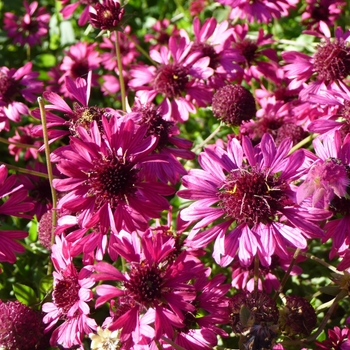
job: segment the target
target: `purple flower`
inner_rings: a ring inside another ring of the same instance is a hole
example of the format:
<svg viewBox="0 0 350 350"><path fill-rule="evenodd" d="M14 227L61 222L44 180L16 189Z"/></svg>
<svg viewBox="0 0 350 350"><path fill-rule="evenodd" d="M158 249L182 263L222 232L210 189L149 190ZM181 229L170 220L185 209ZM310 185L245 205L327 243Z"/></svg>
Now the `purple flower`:
<svg viewBox="0 0 350 350"><path fill-rule="evenodd" d="M159 155L150 155L157 145L157 137L153 136L145 137L147 130L146 124L137 128L132 120L117 119L113 117L108 121L103 116L102 120L103 130L102 134L97 123L92 123L90 133L82 127L78 127L77 132L79 137L71 137L70 145L56 150L57 168L68 178L64 179L54 179L54 187L59 191L68 193L59 200L58 208L67 211L66 213L79 213L80 224L83 228L92 227L99 223L102 233L106 233L110 227L115 231L123 228L132 231L136 229L146 229L149 219L159 217L162 210L166 210L169 206L168 202L163 196L173 195L173 189L167 185L153 181L148 181L143 170L143 162L163 161Z"/></svg>
<svg viewBox="0 0 350 350"><path fill-rule="evenodd" d="M113 30L117 29L121 21L124 14L125 10L120 4L118 0L103 0L103 3L98 3L95 5L90 7L90 22L93 27L103 30Z"/></svg>
<svg viewBox="0 0 350 350"><path fill-rule="evenodd" d="M70 253L70 247L63 235L60 239L57 235L56 240L56 244L52 246L52 251L51 258L56 270L53 274L54 280L54 289L52 295L53 301L43 304L42 309L46 314L43 320L47 325L46 330L52 329L60 319L65 321L54 329L50 341L51 346L62 345L69 348L75 345L81 345L84 335L92 332L97 326L94 320L88 317L90 310L88 303L94 295L90 289L95 282L91 279L91 270L87 267L82 268L79 273L73 263Z"/></svg>
<svg viewBox="0 0 350 350"><path fill-rule="evenodd" d="M159 52L155 50L151 50L150 54L151 58L159 64L158 67L141 65L136 67L130 71L132 78L129 83L130 87L136 90L136 95L140 100L142 104L151 103L159 94L164 98L159 106L166 120L183 122L189 119L189 113L195 113L196 109L194 103L201 107L206 106L211 100L212 94L209 88L203 83L203 79L209 78L213 73L213 69L209 67L210 61L210 57L201 57L202 53L198 51L191 53L191 43L187 43L186 38L181 38L177 41L173 36L169 40L169 48L162 46Z"/></svg>
<svg viewBox="0 0 350 350"><path fill-rule="evenodd" d="M39 73L35 72L32 72L32 63L28 62L22 67L18 69L4 67L0 67L0 117L6 117L15 122L19 122L22 115L29 115L29 108L22 102L17 100L22 97L29 102L35 102L37 95L42 92L43 83L37 80ZM2 129L9 130L9 126L8 121L1 125Z"/></svg>
<svg viewBox="0 0 350 350"><path fill-rule="evenodd" d="M64 19L68 18L75 13L75 10L79 7L77 6L81 5L85 6L83 12L80 14L78 22L79 26L83 26L88 22L89 18L89 12L92 6L93 5L99 3L99 0L78 0L73 2L75 3L71 4L67 4L72 1L70 0L60 0L62 3L62 8L61 12Z"/></svg>
<svg viewBox="0 0 350 350"><path fill-rule="evenodd" d="M40 45L42 38L47 35L49 26L50 16L45 7L40 7L38 10L38 2L36 1L30 3L29 5L26 0L23 2L26 12L24 16L19 17L13 13L7 11L4 15L4 29L8 32L8 36L13 39L14 43L18 43L22 45L28 44L29 46Z"/></svg>
<svg viewBox="0 0 350 350"><path fill-rule="evenodd" d="M189 175L183 177L183 184L187 189L178 191L178 195L182 198L196 201L181 211L181 219L188 221L198 221L187 239L187 245L194 247L205 247L211 241L216 238L213 256L220 265L227 266L234 258L238 250L238 257L244 266L250 265L254 256L257 254L263 266L271 265L271 258L274 253L282 258L288 258L287 248L292 247L304 249L307 247L307 238L322 237L324 232L312 221L319 221L330 217L330 212L320 209L308 209L298 206L294 200L294 194L290 185L292 181L298 179L303 168L304 152L300 150L288 156L291 145L291 140L285 140L276 148L271 135L265 134L262 139L261 143L254 147L248 137L243 137L242 145L235 139L229 140L226 150L218 146L209 147L200 155L198 160L203 170L194 169L189 171ZM215 224L207 230L198 232L210 224ZM222 219L221 223L216 223L216 219ZM230 226L235 223L235 227Z"/></svg>

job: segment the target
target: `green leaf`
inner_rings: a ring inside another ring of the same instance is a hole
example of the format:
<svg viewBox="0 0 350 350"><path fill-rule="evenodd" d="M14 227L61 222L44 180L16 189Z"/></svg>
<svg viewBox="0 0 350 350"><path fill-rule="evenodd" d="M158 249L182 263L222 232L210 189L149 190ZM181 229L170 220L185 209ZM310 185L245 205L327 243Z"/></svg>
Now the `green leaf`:
<svg viewBox="0 0 350 350"><path fill-rule="evenodd" d="M56 65L56 59L54 55L46 53L42 54L35 57L34 62L38 67L47 68L48 68L52 67Z"/></svg>
<svg viewBox="0 0 350 350"><path fill-rule="evenodd" d="M47 294L51 291L53 284L53 277L51 276L45 276L40 280L39 285L40 297L41 299L45 298Z"/></svg>
<svg viewBox="0 0 350 350"><path fill-rule="evenodd" d="M19 301L28 306L33 305L37 302L37 299L34 290L30 287L19 283L15 283L13 286L13 290L16 297Z"/></svg>

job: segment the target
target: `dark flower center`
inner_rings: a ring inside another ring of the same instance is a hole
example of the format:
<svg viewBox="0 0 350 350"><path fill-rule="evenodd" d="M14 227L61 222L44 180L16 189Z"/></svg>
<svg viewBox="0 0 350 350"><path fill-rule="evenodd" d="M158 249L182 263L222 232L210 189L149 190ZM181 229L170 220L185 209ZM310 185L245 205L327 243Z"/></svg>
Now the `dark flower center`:
<svg viewBox="0 0 350 350"><path fill-rule="evenodd" d="M154 86L156 90L160 93L164 95L168 98L175 98L181 96L184 91L185 91L186 85L189 81L188 76L188 68L178 64L169 64L160 67L154 80Z"/></svg>
<svg viewBox="0 0 350 350"><path fill-rule="evenodd" d="M135 184L138 182L138 175L139 169L134 169L134 164L122 157L112 155L107 157L104 157L94 162L94 167L88 174L88 179L86 183L90 187L89 194L94 195L96 198L95 202L98 208L106 202L110 202L109 203L113 209L121 202L126 202L128 205L128 197L135 194L136 190Z"/></svg>
<svg viewBox="0 0 350 350"><path fill-rule="evenodd" d="M325 5L327 4L315 4L311 12L311 17L318 22L320 21L324 21L328 22L330 14L329 11L328 6Z"/></svg>
<svg viewBox="0 0 350 350"><path fill-rule="evenodd" d="M341 197L335 196L331 202L330 205L329 209L336 215L336 214L340 214L342 216L348 216L350 213L350 200L344 197Z"/></svg>
<svg viewBox="0 0 350 350"><path fill-rule="evenodd" d="M124 283L125 287L133 295L133 299L142 304L146 306L152 305L154 301L161 299L162 293L162 287L163 279L161 275L161 271L158 267L146 266L142 264L133 267L130 274L130 280Z"/></svg>
<svg viewBox="0 0 350 350"><path fill-rule="evenodd" d="M327 83L333 82L336 80L342 80L346 78L350 73L350 49L343 40L336 40L332 43L328 41L325 45L319 47L314 57L314 68L318 75L318 79L323 80Z"/></svg>
<svg viewBox="0 0 350 350"><path fill-rule="evenodd" d="M80 126L84 128L89 131L91 130L91 125L93 121L96 121L100 131L103 133L102 120L102 115L109 116L105 113L105 109L94 106L88 107L81 107L75 102L73 106L74 119L69 120L70 125L69 128L73 136L77 136L78 134L77 130Z"/></svg>
<svg viewBox="0 0 350 350"><path fill-rule="evenodd" d="M62 310L65 315L69 310L79 299L79 295L78 295L80 287L78 283L77 277L73 276L68 276L61 280L59 280L54 289L53 294L53 299L56 306Z"/></svg>
<svg viewBox="0 0 350 350"><path fill-rule="evenodd" d="M125 11L124 8L121 7L119 2L110 1L103 4L97 3L94 8L97 14L90 12L90 19L91 23L95 28L99 28L105 30L112 30L116 28L118 24L121 20Z"/></svg>
<svg viewBox="0 0 350 350"><path fill-rule="evenodd" d="M160 114L157 109L147 106L135 110L142 114L142 118L139 124L142 125L147 124L148 128L146 136L151 136L153 135L158 137L157 150L160 150L168 144L169 140L169 131L174 125L174 123L169 121L164 120Z"/></svg>
<svg viewBox="0 0 350 350"><path fill-rule="evenodd" d="M233 171L227 175L226 180L219 193L220 205L226 213L226 216L235 219L239 223L246 223L249 225L254 225L260 222L264 223L273 222L278 212L288 203L288 198L285 193L288 187L287 183L278 179L278 176L267 175L253 168L250 169L242 169Z"/></svg>
<svg viewBox="0 0 350 350"><path fill-rule="evenodd" d="M22 31L26 34L29 35L29 34L33 34L37 33L38 29L39 29L39 25L38 21L34 18L31 18L30 22L28 23L24 23L26 22L22 21L21 26Z"/></svg>
<svg viewBox="0 0 350 350"><path fill-rule="evenodd" d="M8 104L15 100L17 95L19 95L20 91L19 86L19 82L14 79L9 77L5 74L4 73L0 73L0 97L3 102L7 104Z"/></svg>
<svg viewBox="0 0 350 350"><path fill-rule="evenodd" d="M200 51L202 52L202 57L209 57L210 59L209 67L213 68L214 70L219 64L219 56L216 52L212 45L211 45L204 43L203 43L198 42L194 43L191 49L191 52Z"/></svg>
<svg viewBox="0 0 350 350"><path fill-rule="evenodd" d="M99 0L80 0L80 3L84 5L91 5L99 3Z"/></svg>
<svg viewBox="0 0 350 350"><path fill-rule="evenodd" d="M85 57L84 59L74 62L71 68L71 73L72 77L76 79L77 78L79 77L82 78L86 77L89 72L89 66L88 61Z"/></svg>
<svg viewBox="0 0 350 350"><path fill-rule="evenodd" d="M285 123L277 131L276 143L277 147L284 139L289 138L293 141L293 145L295 145L299 142L301 141L308 135L301 126L297 125L293 123Z"/></svg>
<svg viewBox="0 0 350 350"><path fill-rule="evenodd" d="M244 57L245 57L246 63L249 67L251 65L255 58L256 58L257 54L258 47L256 43L248 39L246 39L241 42L237 43L235 43L234 47L239 50Z"/></svg>

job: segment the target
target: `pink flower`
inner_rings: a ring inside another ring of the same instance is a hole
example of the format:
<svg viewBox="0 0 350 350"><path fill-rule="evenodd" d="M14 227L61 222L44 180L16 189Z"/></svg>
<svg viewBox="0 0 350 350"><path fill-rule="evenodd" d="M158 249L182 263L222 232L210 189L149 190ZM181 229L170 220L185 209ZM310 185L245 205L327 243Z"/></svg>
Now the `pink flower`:
<svg viewBox="0 0 350 350"><path fill-rule="evenodd" d="M227 266L234 258L238 250L238 257L244 266L250 265L254 256L258 255L262 265L268 267L271 263L271 258L274 253L282 258L288 258L287 247L294 247L303 249L307 248L307 238L322 237L324 232L312 221L319 221L328 218L331 214L327 211L320 209L307 209L298 206L293 199L294 195L290 183L301 175L305 152L301 150L287 156L291 146L291 140L286 139L276 148L271 135L265 134L262 139L261 143L254 147L248 137L243 137L241 146L236 139L229 140L226 150L218 146L209 147L200 155L198 160L203 170L194 169L189 171L189 175L183 176L183 184L187 189L178 191L178 197L196 201L181 211L181 219L188 221L198 221L187 239L187 245L194 247L204 247L216 237L213 256L220 265ZM213 223L212 227L202 232L199 230ZM233 229L229 228L234 222L237 226ZM219 223L215 224L217 219L224 219Z"/></svg>
<svg viewBox="0 0 350 350"><path fill-rule="evenodd" d="M4 29L8 32L8 36L13 39L14 43L18 43L22 45L28 44L29 46L40 45L42 38L46 36L48 32L49 23L50 19L50 15L44 6L38 9L38 2L36 1L29 3L25 0L23 4L25 8L26 12L24 16L19 17L13 13L7 11L4 15Z"/></svg>
<svg viewBox="0 0 350 350"><path fill-rule="evenodd" d="M65 20L75 13L75 10L79 7L77 6L81 5L85 6L83 12L80 14L78 22L79 26L83 26L88 22L89 18L89 12L92 5L99 3L99 0L78 0L76 1L72 4L67 4L72 1L70 0L60 0L62 3L62 8L61 12Z"/></svg>
<svg viewBox="0 0 350 350"><path fill-rule="evenodd" d="M157 145L157 139L154 135L144 138L147 131L147 125L136 127L132 120L119 120L113 115L109 121L103 117L102 121L103 135L98 124L93 122L89 133L82 127L78 127L77 132L78 137L71 137L70 145L56 150L57 168L68 178L64 179L53 179L56 190L68 193L58 202L58 208L64 210L68 213L79 213L79 221L83 228L92 227L99 223L103 234L111 227L115 231L124 228L131 231L147 227L149 219L159 217L162 210L166 210L169 206L168 201L163 197L173 194L173 189L167 185L148 180L144 175L143 162L163 161L159 155L150 155Z"/></svg>
<svg viewBox="0 0 350 350"><path fill-rule="evenodd" d="M196 109L194 103L200 107L204 107L211 101L212 95L211 90L201 81L210 77L213 73L213 69L209 67L210 59L209 57L198 58L202 56L200 51L191 53L191 43L187 43L186 38L180 38L177 43L176 38L172 37L169 40L169 49L166 47L162 47L159 52L151 49L150 57L159 64L158 67L140 65L131 70L130 73L133 78L129 81L129 86L136 90L136 95L143 104L151 103L159 94L163 99L159 105L166 120L183 122L189 119L189 113L195 113Z"/></svg>
<svg viewBox="0 0 350 350"><path fill-rule="evenodd" d="M27 218L31 218L31 216L24 213L31 211L34 207L33 203L28 202L28 194L26 190L24 190L22 184L18 185L16 176L12 175L8 177L8 172L5 165L0 165L0 198L5 200L0 206L0 215L14 216ZM6 262L15 263L16 259L15 252L23 253L25 250L23 246L15 240L27 237L28 233L24 231L14 230L0 230L0 262Z"/></svg>
<svg viewBox="0 0 350 350"><path fill-rule="evenodd" d="M82 268L79 273L73 263L70 253L70 247L63 235L60 239L57 235L56 240L56 244L52 246L52 251L51 258L56 270L53 274L54 278L53 302L45 303L41 308L46 314L43 320L47 325L46 330L52 329L60 319L65 321L53 331L50 341L51 346L62 345L69 348L75 345L82 345L83 336L90 333L97 326L94 320L88 317L90 310L88 302L92 300L93 294L90 289L95 282L91 279L91 270L87 267Z"/></svg>
<svg viewBox="0 0 350 350"><path fill-rule="evenodd" d="M327 350L331 349L338 350L349 350L350 348L350 341L349 337L350 333L350 329L347 327L342 328L342 329L338 327L334 327L333 329L328 330L328 339L325 340L321 342L317 341L315 342L316 346L316 350Z"/></svg>
<svg viewBox="0 0 350 350"><path fill-rule="evenodd" d="M108 329L112 330L121 329L120 339L125 342L132 335L133 339L136 344L140 341L139 331L140 327L139 315L147 315L149 319L149 324L154 324L155 333L154 337L159 340L163 334L173 340L174 328L184 328L185 314L189 312L194 312L196 308L190 303L196 298L195 289L188 281L203 274L204 268L197 259L190 256L184 251L176 258L172 259L172 253L175 249L175 240L169 237L165 239L161 233L153 234L149 232L142 235L141 240L135 233L130 234L122 230L116 239L114 249L128 262L129 272L124 274L108 263L100 262L94 266L97 273L94 277L96 281L116 281L121 287L103 284L96 287L96 291L99 297L96 302L97 308L111 299L115 300L113 316L109 319Z"/></svg>
<svg viewBox="0 0 350 350"><path fill-rule="evenodd" d="M310 94L317 94L320 90L324 90L328 87L333 88L338 91L337 84L345 80L348 76L350 72L350 49L348 43L350 36L350 29L344 33L339 26L335 32L335 38L331 41L331 33L326 23L320 21L320 29L323 33L324 43L319 46L316 53L311 57L305 54L294 51L286 52L282 53L282 57L286 63L284 67L287 76L291 81L288 88L295 89L300 89L300 97L305 100L308 99ZM311 32L312 35L321 36L315 32Z"/></svg>
<svg viewBox="0 0 350 350"><path fill-rule="evenodd" d="M32 63L28 62L22 67L18 69L4 67L0 67L0 117L5 116L9 119L15 122L19 122L22 115L29 115L29 108L23 102L19 102L17 98L22 97L29 102L35 102L37 95L42 92L43 83L37 80L39 73L35 72L32 72ZM2 129L9 130L9 126L8 121L1 125Z"/></svg>

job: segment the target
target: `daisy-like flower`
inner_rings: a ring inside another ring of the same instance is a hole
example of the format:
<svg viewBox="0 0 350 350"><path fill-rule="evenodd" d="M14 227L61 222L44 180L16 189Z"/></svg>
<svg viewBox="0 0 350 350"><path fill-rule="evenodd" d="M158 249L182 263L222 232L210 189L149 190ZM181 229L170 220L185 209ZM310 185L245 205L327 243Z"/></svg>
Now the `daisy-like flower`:
<svg viewBox="0 0 350 350"><path fill-rule="evenodd" d="M69 93L74 101L72 108L57 94L53 92L44 92L43 97L52 104L45 105L48 133L50 143L55 141L60 138L67 135L78 136L77 129L82 127L89 131L93 121L96 121L99 127L102 128L101 119L104 114L107 118L112 110L107 108L102 108L95 106L89 106L89 102L91 86L91 72L89 72L86 80L82 78L78 78L73 81L70 77L65 77L65 88ZM32 132L33 135L42 137L43 133L42 124L33 127ZM41 120L40 109L34 109L31 114L36 118ZM51 112L52 111L63 113L63 118Z"/></svg>
<svg viewBox="0 0 350 350"><path fill-rule="evenodd" d="M346 350L350 349L350 328L346 327L342 328L342 329L338 327L334 327L333 329L328 330L328 339L324 340L321 342L317 341L315 342L316 346L316 350L327 350L331 349L338 350Z"/></svg>
<svg viewBox="0 0 350 350"><path fill-rule="evenodd" d="M285 139L277 148L270 134L264 134L261 143L254 147L248 137L243 137L241 146L237 139L233 139L228 142L226 150L218 146L209 147L200 155L198 160L203 170L195 169L189 171L189 175L183 176L183 184L187 189L178 191L178 195L182 198L196 201L188 207L182 210L180 214L183 220L193 222L199 220L187 239L187 245L194 247L205 247L211 241L216 238L213 255L219 265L226 266L233 261L238 250L238 257L244 266L250 265L254 256L258 256L263 266L271 265L271 258L274 253L282 258L289 257L286 248L291 247L305 249L307 245L307 238L323 237L324 233L313 221L318 222L331 216L329 212L322 209L312 209L299 207L293 199L294 195L291 186L292 181L298 179L303 169L303 164L305 157L303 149L287 156L292 144L291 140ZM210 224L215 224L207 230L198 232ZM222 218L222 222L216 224L216 220Z"/></svg>
<svg viewBox="0 0 350 350"><path fill-rule="evenodd" d="M345 1L339 0L306 0L307 6L303 12L301 17L304 24L306 24L308 29L314 28L319 30L321 21L325 23L330 27L334 26L335 22L340 16L346 3Z"/></svg>
<svg viewBox="0 0 350 350"><path fill-rule="evenodd" d="M20 17L10 12L6 12L4 15L4 25L3 29L7 31L8 36L13 39L14 43L18 43L21 45L27 44L30 46L39 45L43 37L47 35L49 26L48 24L50 20L50 15L45 7L38 8L38 2L36 1L29 3L25 0L23 4L26 12L25 15Z"/></svg>
<svg viewBox="0 0 350 350"><path fill-rule="evenodd" d="M65 347L70 348L76 345L82 345L83 336L89 334L98 327L94 320L88 317L90 310L88 303L94 295L90 289L94 283L91 277L92 271L86 267L82 268L79 273L73 263L70 253L70 247L64 237L56 236L56 244L52 246L52 251L51 258L56 270L53 274L54 280L54 287L52 295L53 301L46 303L42 306L42 310L46 313L43 322L48 325L45 330L51 330L61 320L63 321L52 333L50 341L51 346L63 345Z"/></svg>
<svg viewBox="0 0 350 350"><path fill-rule="evenodd" d="M21 115L29 115L29 110L27 105L20 101L23 99L31 103L35 102L37 95L42 92L43 83L37 80L39 73L36 72L32 72L32 63L28 62L22 67L18 69L4 67L0 67L0 116L5 116L9 119L15 122L19 122L21 119ZM9 130L9 124L8 121L2 124L2 129Z"/></svg>
<svg viewBox="0 0 350 350"><path fill-rule="evenodd" d="M18 185L16 176L12 175L8 177L8 172L5 165L0 165L0 198L5 200L0 206L0 215L13 216L21 217L30 219L32 216L25 214L34 208L34 204L28 201L28 195L27 191L23 189L23 185ZM16 259L15 252L22 253L25 251L24 247L15 240L26 238L28 234L27 232L18 230L0 230L0 261L3 262L15 263Z"/></svg>
<svg viewBox="0 0 350 350"><path fill-rule="evenodd" d="M150 155L157 145L157 137L153 136L146 137L147 125L136 127L134 122L130 119L126 121L113 116L108 122L103 116L102 120L103 130L103 135L96 122L92 123L90 132L79 126L77 131L79 137L71 137L69 146L56 150L56 154L58 162L57 167L68 179L54 179L54 187L60 192L69 192L58 202L58 208L66 210L71 213L79 213L79 219L82 227L92 227L99 223L104 234L111 227L118 231L123 228L132 231L136 229L146 229L149 219L159 217L161 211L169 208L168 201L163 197L173 194L174 190L167 185L153 181L148 181L142 168L144 162L163 161L160 155Z"/></svg>
<svg viewBox="0 0 350 350"><path fill-rule="evenodd" d="M211 101L212 95L211 91L202 81L210 77L213 73L213 69L209 67L210 61L210 57L202 57L201 51L191 52L192 45L183 37L178 40L172 36L169 40L169 49L166 47L161 47L160 52L153 50L150 53L151 58L159 64L158 67L141 65L131 69L130 74L132 78L129 83L130 87L136 90L136 95L140 100L142 104L151 103L158 95L162 96L162 101L159 105L166 120L183 122L189 119L189 113L195 113L196 109L194 103L200 107L204 107Z"/></svg>
<svg viewBox="0 0 350 350"><path fill-rule="evenodd" d="M257 21L259 23L267 23L271 22L273 18L277 18L288 16L290 10L293 9L298 2L297 0L256 0L252 1L242 0L216 0L221 4L230 6L232 10L230 14L230 19L235 19L239 18L243 20L247 20L251 22Z"/></svg>
<svg viewBox="0 0 350 350"><path fill-rule="evenodd" d="M109 322L108 329L112 331L121 329L120 337L121 341L125 341L131 337L136 344L140 341L140 315L148 315L149 323L154 325L155 332L154 337L159 340L163 334L173 340L175 327L180 328L184 327L185 316L186 312L195 312L196 308L191 302L196 298L195 288L188 281L202 275L205 269L200 262L183 251L175 260L169 257L175 249L175 240L169 237L165 239L161 233L154 234L150 232L143 234L140 240L136 233L130 234L122 230L116 239L114 249L128 262L129 270L125 275L108 263L100 262L94 266L97 273L94 277L96 281L114 280L117 286L104 284L96 286L96 292L99 297L96 302L96 307L100 306L111 299L115 299L114 312Z"/></svg>
<svg viewBox="0 0 350 350"><path fill-rule="evenodd" d="M174 186L179 180L181 175L187 174L187 172L176 157L189 160L194 159L195 155L192 151L191 153L192 142L178 137L180 131L174 122L165 120L161 114L160 108L156 108L151 105L141 105L133 107L133 111L136 113L131 113L125 116L127 118L132 118L137 125L147 125L148 129L145 137L152 135L156 136L158 139L157 147L153 152L161 155L165 157L168 162L161 162L145 163L144 167L147 174L147 178L156 180L158 178L161 182L166 183L170 182Z"/></svg>
<svg viewBox="0 0 350 350"><path fill-rule="evenodd" d="M335 32L335 38L331 41L331 33L326 23L320 21L320 29L323 34L324 43L322 43L318 46L317 50L311 57L303 53L292 51L282 53L282 57L287 64L283 67L287 78L292 79L288 87L292 89L300 89L300 97L303 99L308 99L310 94L318 94L319 90L324 90L328 87L338 90L337 84L344 81L350 75L350 49L348 42L350 35L350 29L344 33L339 26Z"/></svg>
<svg viewBox="0 0 350 350"><path fill-rule="evenodd" d="M275 50L269 47L263 47L267 45L271 45L274 41L271 34L265 34L262 28L259 29L258 36L257 38L249 38L248 33L249 29L247 24L237 25L233 27L233 48L245 59L240 64L244 70L241 78L248 82L253 78L259 81L264 77L269 79L276 83L280 83L279 74L280 68L278 64L279 59Z"/></svg>
<svg viewBox="0 0 350 350"><path fill-rule="evenodd" d="M103 30L107 30L111 31L117 29L123 17L125 10L120 4L118 0L103 0L103 3L98 3L95 5L90 7L90 22L93 27Z"/></svg>
<svg viewBox="0 0 350 350"><path fill-rule="evenodd" d="M97 43L91 44L84 42L78 42L78 43L70 47L65 53L62 64L60 65L60 69L63 73L60 78L58 82L62 84L61 92L68 96L70 95L65 89L65 77L68 76L74 80L80 77L87 80L89 72L94 70L100 67L101 57L100 59L99 53L96 49ZM98 86L97 75L92 74L91 82L92 86Z"/></svg>
<svg viewBox="0 0 350 350"><path fill-rule="evenodd" d="M84 6L83 12L80 14L78 22L79 26L84 26L88 21L90 17L89 18L89 13L92 6L97 4L100 0L77 0L70 4L71 0L60 0L62 4L62 8L61 12L64 19L66 19L73 15L73 14L78 7L80 5Z"/></svg>
<svg viewBox="0 0 350 350"><path fill-rule="evenodd" d="M214 68L214 74L208 80L209 85L214 88L218 88L224 86L226 81L235 79L237 71L242 71L242 68L236 63L244 60L244 59L239 52L231 47L233 29L229 27L228 21L222 21L219 25L214 17L206 20L202 26L198 17L196 17L193 22L193 27L195 39L191 49L192 53L198 51L202 52L202 57L209 57L210 59L209 67ZM181 33L187 38L188 42L190 41L186 32Z"/></svg>

